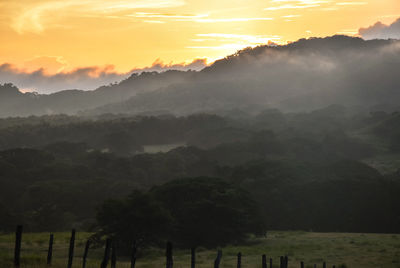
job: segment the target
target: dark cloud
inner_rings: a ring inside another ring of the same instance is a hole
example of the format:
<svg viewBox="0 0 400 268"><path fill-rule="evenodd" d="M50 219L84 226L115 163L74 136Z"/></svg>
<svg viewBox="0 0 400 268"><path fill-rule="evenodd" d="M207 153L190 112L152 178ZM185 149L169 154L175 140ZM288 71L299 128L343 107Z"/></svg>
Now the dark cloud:
<svg viewBox="0 0 400 268"><path fill-rule="evenodd" d="M380 22L375 23L374 25L367 28L363 28L359 29L359 35L363 37L363 38L367 40L376 39L400 39L400 18L396 20L396 21L389 25L386 25Z"/></svg>
<svg viewBox="0 0 400 268"><path fill-rule="evenodd" d="M22 91L36 91L40 93L51 93L63 90L70 89L93 90L103 85L107 85L116 82L118 82L128 77L133 73L140 73L144 71L155 71L160 72L173 69L176 70L200 70L206 66L206 59L197 59L188 64L183 63L179 64L166 64L158 59L149 67L134 69L127 73L119 73L115 71L113 66L99 67L90 67L80 68L67 72L62 72L50 75L46 73L45 69L39 69L33 72L29 72L22 70L11 64L7 63L0 65L0 83L12 83L19 87Z"/></svg>

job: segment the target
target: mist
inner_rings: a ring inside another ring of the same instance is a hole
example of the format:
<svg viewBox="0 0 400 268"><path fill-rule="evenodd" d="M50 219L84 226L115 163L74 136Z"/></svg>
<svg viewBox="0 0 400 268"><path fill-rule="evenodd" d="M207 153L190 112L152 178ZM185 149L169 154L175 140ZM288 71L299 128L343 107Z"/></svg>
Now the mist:
<svg viewBox="0 0 400 268"><path fill-rule="evenodd" d="M303 39L287 45L277 46L263 46L245 49L218 61L199 71L184 71L188 69L201 69L205 64L205 60L198 60L188 65L180 66L181 70L158 72L164 68L178 68L178 65L166 65L157 61L146 72L137 70L130 75L121 75L114 73L98 71L103 80L123 79L121 82L100 87L93 91L62 91L48 95L15 93L16 97L10 102L5 94L6 90L0 90L4 104L1 108L1 116L38 114L54 114L58 113L96 115L106 113L124 113L129 114L152 113L170 113L178 115L185 115L195 113L217 113L236 109L251 113L256 113L267 108L277 108L283 111L308 111L328 106L332 104L338 104L367 111L382 109L388 111L397 110L400 99L398 70L400 69L400 42L396 40L367 40L345 36L331 36L333 37ZM47 85L61 81L77 79L83 85L97 80L90 78L91 69L84 69L68 74L61 74L45 78ZM43 78L43 72L26 74L26 81L34 80L38 84ZM3 72L12 73L10 66L2 66Z"/></svg>
<svg viewBox="0 0 400 268"><path fill-rule="evenodd" d="M371 26L366 28L360 28L359 31L359 35L363 37L363 38L367 40L376 39L399 39L400 37L400 18L396 20L396 21L389 25L386 25L380 22L378 22Z"/></svg>
<svg viewBox="0 0 400 268"><path fill-rule="evenodd" d="M36 92L42 94L49 94L65 90L73 89L84 90L94 90L102 86L111 84L118 83L127 78L133 74L139 74L143 72L163 72L169 70L179 70L183 71L190 70L200 70L207 66L206 59L197 59L189 63L165 63L161 60L157 58L151 66L142 68L134 68L128 72L117 72L112 65L103 67L93 66L79 68L69 71L63 71L53 74L49 74L45 69L41 68L30 72L8 63L0 64L0 82L5 83L12 83L20 88L23 92Z"/></svg>
<svg viewBox="0 0 400 268"><path fill-rule="evenodd" d="M361 106L367 108L372 108L376 106L384 106L388 108L399 104L400 96L398 87L400 80L396 72L400 67L400 42L379 40L373 41L365 41L359 38L354 38L343 36L335 36L327 38L319 38L303 39L291 44L276 47L264 46L246 49L217 62L201 71L195 78L188 83L171 85L160 90L134 97L120 105L107 106L96 112L112 112L114 109L119 112L142 112L152 110L160 110L171 111L177 114L189 114L195 112L213 112L222 110L239 109L246 111L257 111L267 108L278 108L287 111L307 111L333 104L340 104L348 106Z"/></svg>

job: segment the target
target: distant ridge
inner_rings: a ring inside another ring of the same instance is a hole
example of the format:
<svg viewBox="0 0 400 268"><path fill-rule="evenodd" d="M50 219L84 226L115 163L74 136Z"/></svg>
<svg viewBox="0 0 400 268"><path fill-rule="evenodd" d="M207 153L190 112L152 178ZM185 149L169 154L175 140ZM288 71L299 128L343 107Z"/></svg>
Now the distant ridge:
<svg viewBox="0 0 400 268"><path fill-rule="evenodd" d="M101 87L93 91L67 90L48 95L41 95L29 93L23 94L10 84L0 86L0 117L64 113L91 115L106 113L126 113L133 114L156 111L168 111L175 114L185 114L238 109L250 112L257 111L267 108L277 108L288 111L307 111L336 103L347 106L357 106L367 110L383 107L388 110L397 108L400 101L400 78L397 73L400 68L400 40L374 40L366 41L360 38L337 35L331 37L302 39L286 45L278 46L263 46L245 49L218 61L201 71L187 71L145 72L139 75L135 74L117 84Z"/></svg>

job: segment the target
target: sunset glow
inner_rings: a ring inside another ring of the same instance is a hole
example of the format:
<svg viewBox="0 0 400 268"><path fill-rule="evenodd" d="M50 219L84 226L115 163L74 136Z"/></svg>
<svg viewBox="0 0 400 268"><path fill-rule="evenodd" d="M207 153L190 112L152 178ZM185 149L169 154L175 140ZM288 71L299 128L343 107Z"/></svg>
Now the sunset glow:
<svg viewBox="0 0 400 268"><path fill-rule="evenodd" d="M337 34L357 35L359 28L372 25L379 21L388 25L400 16L400 0L265 0L204 1L190 0L74 0L26 0L14 1L0 0L0 64L8 63L22 71L34 71L42 68L48 73L67 72L81 67L96 66L115 72L127 72L135 68L150 66L158 59L167 64L189 63L196 59L207 59L208 63L232 53L239 49L271 42L281 44L301 38L315 36L325 36Z"/></svg>

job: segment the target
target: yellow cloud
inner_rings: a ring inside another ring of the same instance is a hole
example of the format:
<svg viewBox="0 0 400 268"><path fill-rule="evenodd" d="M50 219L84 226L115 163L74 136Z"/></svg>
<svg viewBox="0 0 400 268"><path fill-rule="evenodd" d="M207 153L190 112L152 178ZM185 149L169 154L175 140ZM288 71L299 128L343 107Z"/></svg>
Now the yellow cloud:
<svg viewBox="0 0 400 268"><path fill-rule="evenodd" d="M168 62L182 62L199 57L214 59L222 58L236 49L272 42L283 43L310 36L325 36L341 33L352 34L351 29L357 29L364 25L371 25L377 21L388 24L397 18L396 11L400 9L400 0L250 0L246 1L216 0L0 0L0 62L8 62L25 69L24 63L38 55L61 55L68 63L65 71L84 66L103 66L107 64L114 64L119 72L126 72L135 67L149 66L158 56ZM50 66L52 70L58 71L57 61L53 64L50 60L35 61L37 69L42 61L43 67ZM198 36L197 33L224 33L219 35ZM309 29L313 34L305 33Z"/></svg>
<svg viewBox="0 0 400 268"><path fill-rule="evenodd" d="M267 17L259 17L237 18L208 18L210 14L169 14L153 13L141 12L137 12L134 14L126 15L130 17L143 18L150 18L169 19L177 21L189 21L201 23L208 23L231 22L238 22L259 21L268 21L273 20L273 18Z"/></svg>
<svg viewBox="0 0 400 268"><path fill-rule="evenodd" d="M338 2L340 3L336 3L336 5L343 6L359 5L365 5L369 3L367 2Z"/></svg>
<svg viewBox="0 0 400 268"><path fill-rule="evenodd" d="M22 5L18 6L18 14L14 20L12 27L19 33L30 32L39 33L44 31L46 27L49 27L56 22L58 17L72 17L81 16L85 17L90 16L106 16L113 13L135 9L148 8L165 8L181 6L185 4L184 0L141 0L129 1L127 0L121 1L102 0L104 1L88 0L48 1L41 1L31 4Z"/></svg>
<svg viewBox="0 0 400 268"><path fill-rule="evenodd" d="M278 41L282 38L278 36L253 35L243 35L235 34L215 33L209 33L207 34L197 34L197 36L202 37L210 37L228 39L234 39L246 42L247 44L245 45L249 46L253 45L266 44L271 41Z"/></svg>
<svg viewBox="0 0 400 268"><path fill-rule="evenodd" d="M286 4L285 5L277 6L272 7L264 8L264 10L275 11L273 10L290 9L305 9L310 8L317 7L321 6L318 4L302 5L298 5Z"/></svg>
<svg viewBox="0 0 400 268"><path fill-rule="evenodd" d="M136 14L127 15L131 17L146 18L158 18L177 19L194 19L206 17L209 15L207 14L201 14L197 15L191 14L167 14L155 13L139 12L134 13Z"/></svg>
<svg viewBox="0 0 400 268"><path fill-rule="evenodd" d="M149 23L162 24L166 22L163 21L153 20L145 20L142 22Z"/></svg>
<svg viewBox="0 0 400 268"><path fill-rule="evenodd" d="M40 69L44 68L44 72L47 73L57 73L62 71L68 66L68 62L61 56L60 56L39 55L25 61L23 65L24 68L31 71Z"/></svg>
<svg viewBox="0 0 400 268"><path fill-rule="evenodd" d="M290 18L301 17L301 15L284 15L286 16L282 16L282 18Z"/></svg>
<svg viewBox="0 0 400 268"><path fill-rule="evenodd" d="M227 22L239 22L258 21L268 21L273 20L273 18L267 17L257 17L253 18L228 18L206 19L197 19L196 22L205 23L210 23Z"/></svg>

